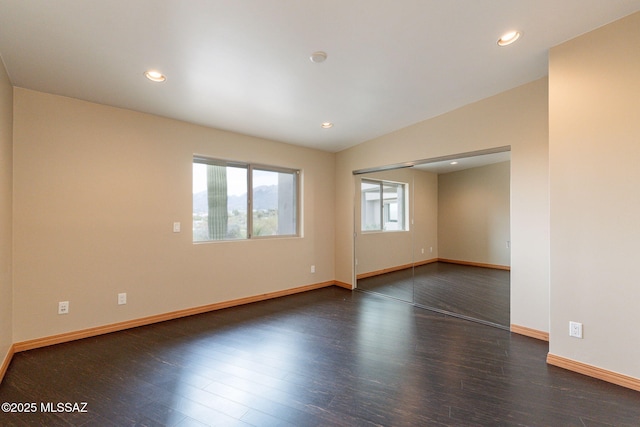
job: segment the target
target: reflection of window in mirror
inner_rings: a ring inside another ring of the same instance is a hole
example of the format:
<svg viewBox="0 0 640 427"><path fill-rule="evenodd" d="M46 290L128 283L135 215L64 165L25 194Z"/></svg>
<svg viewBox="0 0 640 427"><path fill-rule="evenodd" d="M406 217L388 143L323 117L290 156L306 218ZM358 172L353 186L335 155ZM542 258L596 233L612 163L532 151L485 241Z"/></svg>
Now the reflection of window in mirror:
<svg viewBox="0 0 640 427"><path fill-rule="evenodd" d="M362 231L403 231L408 229L406 217L408 211L407 207L408 199L407 194L408 184L395 182L364 179L361 182L361 227Z"/></svg>

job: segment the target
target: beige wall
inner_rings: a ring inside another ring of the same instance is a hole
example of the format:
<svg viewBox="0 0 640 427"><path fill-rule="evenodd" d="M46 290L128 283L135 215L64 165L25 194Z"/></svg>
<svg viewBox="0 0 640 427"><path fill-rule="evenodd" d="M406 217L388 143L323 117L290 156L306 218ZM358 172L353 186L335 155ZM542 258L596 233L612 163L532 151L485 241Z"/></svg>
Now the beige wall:
<svg viewBox="0 0 640 427"><path fill-rule="evenodd" d="M550 167L551 201L551 308L550 353L635 377L640 379L640 336L635 328L640 322L640 285L637 267L640 262L640 192L638 188L640 181L640 12L563 44L551 50L550 59ZM583 322L584 339L568 337L569 321Z"/></svg>
<svg viewBox="0 0 640 427"><path fill-rule="evenodd" d="M353 170L480 150L494 147L511 146L511 284L511 320L513 324L548 332L549 324L549 285L548 281L549 247L548 162L548 86L545 78L533 82L356 146L338 153L336 160L336 279L351 284L353 279L353 241L354 189Z"/></svg>
<svg viewBox="0 0 640 427"><path fill-rule="evenodd" d="M415 202L414 207L413 241L414 245L414 262L418 263L422 261L438 258L438 175L430 172L414 170L414 190L413 194Z"/></svg>
<svg viewBox="0 0 640 427"><path fill-rule="evenodd" d="M334 154L211 129L159 117L28 90L15 88L14 169L14 343L25 340L321 282L334 280ZM194 153L221 158L303 169L303 238L290 238L193 244L191 235L192 197L192 157ZM57 301L70 300L70 314L57 315ZM118 292L128 293L128 304L121 306L116 304ZM174 220L182 223L182 233L171 232ZM310 274L310 265L316 265L316 274Z"/></svg>
<svg viewBox="0 0 640 427"><path fill-rule="evenodd" d="M355 188L360 189L360 179L366 178L405 183L409 184L409 231L379 232L360 232L360 196L357 191L355 197L355 228L357 232L356 243L356 274L368 273L390 268L404 266L437 256L437 174L405 168L388 171L383 171L355 176ZM429 247L433 247L434 253L429 252ZM421 248L425 248L424 255Z"/></svg>
<svg viewBox="0 0 640 427"><path fill-rule="evenodd" d="M441 258L503 266L510 266L510 251L506 244L510 239L510 162L503 162L486 166L438 175L438 230L439 254Z"/></svg>
<svg viewBox="0 0 640 427"><path fill-rule="evenodd" d="M12 198L13 194L12 185L12 140L13 118L13 88L10 83L3 63L0 57L0 365L6 356L12 343L12 303L13 299L12 290Z"/></svg>

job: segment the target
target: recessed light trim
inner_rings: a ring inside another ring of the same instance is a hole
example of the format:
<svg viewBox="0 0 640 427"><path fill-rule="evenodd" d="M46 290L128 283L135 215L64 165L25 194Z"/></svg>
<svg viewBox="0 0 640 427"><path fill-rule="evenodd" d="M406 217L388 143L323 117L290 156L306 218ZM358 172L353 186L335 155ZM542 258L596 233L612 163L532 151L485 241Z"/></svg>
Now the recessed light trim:
<svg viewBox="0 0 640 427"><path fill-rule="evenodd" d="M457 161L454 161L450 162L450 165L456 165L459 163Z"/></svg>
<svg viewBox="0 0 640 427"><path fill-rule="evenodd" d="M324 62L327 58L327 56L326 52L321 51L317 51L317 52L312 53L310 57L311 62L316 63L320 63Z"/></svg>
<svg viewBox="0 0 640 427"><path fill-rule="evenodd" d="M333 123L329 122L323 122L321 125L322 128L324 129L328 129L333 127Z"/></svg>
<svg viewBox="0 0 640 427"><path fill-rule="evenodd" d="M519 39L522 35L521 31L517 31L513 30L515 31L511 31L504 34L498 39L497 44L502 47L507 46L513 43Z"/></svg>
<svg viewBox="0 0 640 427"><path fill-rule="evenodd" d="M166 81L166 76L163 75L163 74L156 70L148 70L144 72L144 76L151 81L156 82L162 82Z"/></svg>

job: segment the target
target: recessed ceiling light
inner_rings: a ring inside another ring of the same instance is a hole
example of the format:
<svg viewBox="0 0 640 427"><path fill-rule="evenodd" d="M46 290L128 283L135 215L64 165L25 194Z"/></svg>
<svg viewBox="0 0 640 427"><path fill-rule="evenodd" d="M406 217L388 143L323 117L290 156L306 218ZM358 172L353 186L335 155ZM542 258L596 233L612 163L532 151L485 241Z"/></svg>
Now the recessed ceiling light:
<svg viewBox="0 0 640 427"><path fill-rule="evenodd" d="M327 129L333 127L333 123L329 122L323 122L321 125L322 128Z"/></svg>
<svg viewBox="0 0 640 427"><path fill-rule="evenodd" d="M506 33L496 42L500 46L506 46L511 44L518 40L521 37L522 33L518 31L513 31Z"/></svg>
<svg viewBox="0 0 640 427"><path fill-rule="evenodd" d="M324 62L327 58L327 56L326 52L321 51L317 51L317 52L312 53L310 57L310 60L315 63L320 63Z"/></svg>
<svg viewBox="0 0 640 427"><path fill-rule="evenodd" d="M154 70L148 70L144 72L145 77L150 80L154 82L163 82L167 79L166 78L163 74L158 71Z"/></svg>
<svg viewBox="0 0 640 427"><path fill-rule="evenodd" d="M458 164L458 162L457 161L453 161L449 164L454 165Z"/></svg>

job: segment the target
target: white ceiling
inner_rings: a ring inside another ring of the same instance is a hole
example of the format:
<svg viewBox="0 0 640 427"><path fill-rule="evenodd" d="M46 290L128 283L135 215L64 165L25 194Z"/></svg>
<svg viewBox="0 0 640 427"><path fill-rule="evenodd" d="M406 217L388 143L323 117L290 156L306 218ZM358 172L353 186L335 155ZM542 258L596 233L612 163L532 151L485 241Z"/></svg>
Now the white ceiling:
<svg viewBox="0 0 640 427"><path fill-rule="evenodd" d="M141 111L203 125L335 152L547 75L548 48L640 9L640 0L213 0L0 0L0 55L15 86ZM511 29L523 31L524 35L516 44L502 48L496 46L497 37ZM142 73L152 67L165 73L168 81L158 84L147 81ZM311 62L308 57L317 50L327 51L328 59L319 65ZM321 129L320 122L333 121L333 129Z"/></svg>

